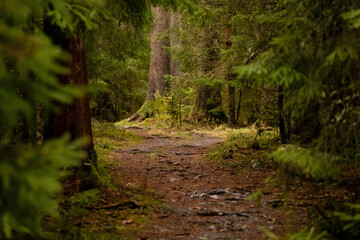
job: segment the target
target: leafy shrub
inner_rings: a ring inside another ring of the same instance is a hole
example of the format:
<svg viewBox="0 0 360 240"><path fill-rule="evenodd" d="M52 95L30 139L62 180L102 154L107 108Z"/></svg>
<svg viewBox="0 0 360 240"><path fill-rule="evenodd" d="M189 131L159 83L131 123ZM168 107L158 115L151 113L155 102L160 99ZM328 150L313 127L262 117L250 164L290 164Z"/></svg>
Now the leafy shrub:
<svg viewBox="0 0 360 240"><path fill-rule="evenodd" d="M287 235L285 239L292 240L327 240L329 236L326 232L318 233L317 234L314 227L313 227L309 229L307 228L305 228L300 231L296 233L292 233L288 234ZM270 239L275 240L279 240L284 238L282 238L277 236L269 231L264 229L265 233L267 234Z"/></svg>
<svg viewBox="0 0 360 240"><path fill-rule="evenodd" d="M309 149L303 148L293 145L288 145L281 147L276 151L271 154L279 165L280 169L294 176L298 176L300 175L306 178L315 180L334 179L337 174L339 170L336 164L338 162L338 158L335 157L328 154L320 153L313 149Z"/></svg>
<svg viewBox="0 0 360 240"><path fill-rule="evenodd" d="M328 230L331 231L336 231L336 235L347 239L359 239L360 235L360 204L346 204L347 208L345 210L341 211L334 211L332 215L334 216L332 217L337 219L337 229L335 228Z"/></svg>
<svg viewBox="0 0 360 240"><path fill-rule="evenodd" d="M72 86L62 85L58 80L58 74L68 74L68 69L64 67L63 63L69 60L68 55L52 43L50 39L41 32L38 20L42 18L45 10L52 4L50 16L56 17L56 22L61 22L64 28L70 27L72 21L64 21L64 9L73 11L72 5L63 1L48 1L39 1L17 0L15 1L0 1L0 117L0 237L10 238L14 235L25 234L38 234L40 230L40 221L43 216L57 216L57 205L56 198L61 189L60 177L64 177L66 173L65 169L78 165L85 154L81 151L82 141L70 142L68 136L47 142L40 146L38 137L42 134L36 131L42 126L38 123L42 121L40 115L47 117L49 112L58 110L54 102L70 103L75 97L80 95L84 92ZM81 14L84 8L76 13Z"/></svg>
<svg viewBox="0 0 360 240"><path fill-rule="evenodd" d="M85 156L83 152L79 150L82 144L82 141L74 142L69 142L68 136L45 143L42 147L30 148L25 145L17 145L6 151L7 155L2 157L0 164L0 235L10 238L13 232L26 233L31 234L36 233L40 233L40 221L42 216L47 216L56 217L58 214L56 197L57 199L59 191L63 188L58 178L66 176L67 168L79 165L80 159Z"/></svg>

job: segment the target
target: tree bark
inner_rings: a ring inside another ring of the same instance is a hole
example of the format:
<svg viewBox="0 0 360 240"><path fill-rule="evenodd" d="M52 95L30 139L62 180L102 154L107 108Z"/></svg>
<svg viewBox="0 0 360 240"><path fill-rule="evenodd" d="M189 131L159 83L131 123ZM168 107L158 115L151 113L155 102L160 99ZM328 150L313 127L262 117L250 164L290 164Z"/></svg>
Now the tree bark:
<svg viewBox="0 0 360 240"><path fill-rule="evenodd" d="M51 113L44 127L44 140L59 137L66 133L70 133L72 139L87 138L87 144L82 148L87 153L87 157L83 161L83 169L85 172L89 172L92 164L97 168L97 156L94 148L91 125L91 119L88 94L85 94L81 97L75 98L71 104L57 103L59 111L58 113ZM71 54L71 61L68 65L70 69L70 74L59 76L59 81L65 85L70 85L78 87L87 87L88 81L86 67L85 49L84 42L76 36L72 36L68 38L61 32L59 28L48 23L45 23L44 30L53 40L57 44L61 46Z"/></svg>
<svg viewBox="0 0 360 240"><path fill-rule="evenodd" d="M159 41L159 35L163 33L169 29L170 25L170 17L169 13L165 11L162 7L153 7L152 11L154 15L154 23L151 32L150 38L151 52L150 59L149 80L148 85L147 100L154 100L157 92L162 96L164 95L167 86L165 80L164 75L170 74L170 56L166 52L163 47L170 47L170 42L168 37Z"/></svg>
<svg viewBox="0 0 360 240"><path fill-rule="evenodd" d="M170 24L170 17L169 13L165 11L162 7L153 7L152 12L154 16L154 20L152 28L150 34L150 48L151 46L149 75L147 96L144 103L140 109L129 118L128 117L127 121L140 121L152 115L155 109L153 104L157 94L163 97L166 91L167 84L164 76L170 74L170 56L163 47L170 47L170 42L169 37L159 39L160 35L169 30Z"/></svg>
<svg viewBox="0 0 360 240"><path fill-rule="evenodd" d="M181 40L179 36L179 31L181 28L180 14L175 12L172 12L170 16L170 44L171 48L173 48L181 44ZM170 58L170 74L173 76L179 76L181 73L181 64L179 60L174 59L172 55Z"/></svg>

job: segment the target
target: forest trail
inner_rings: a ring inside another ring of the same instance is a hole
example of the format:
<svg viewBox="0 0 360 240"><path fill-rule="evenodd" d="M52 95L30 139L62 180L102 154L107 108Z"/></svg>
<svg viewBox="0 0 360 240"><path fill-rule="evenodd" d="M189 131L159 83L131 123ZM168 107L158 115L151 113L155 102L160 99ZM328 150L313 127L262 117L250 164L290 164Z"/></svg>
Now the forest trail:
<svg viewBox="0 0 360 240"><path fill-rule="evenodd" d="M135 129L137 134L144 136L145 141L134 147L118 151L113 155L110 173L115 184L125 186L137 188L144 188L155 193L155 198L162 202L161 207L156 207L149 223L136 233L138 239L262 239L267 238L260 226L268 229L277 234L283 234L287 225L301 227L306 221L306 212L304 208L295 209L289 222L286 222L284 209L277 209L273 207L275 202L279 199L280 193L275 191L264 196L260 205L246 199L260 187L268 176L273 173L270 169L262 168L254 169L238 174L233 169L216 166L205 159L206 152L212 147L220 143L224 140L201 133L189 132L192 137L191 141L181 137L167 136L154 136L142 129Z"/></svg>

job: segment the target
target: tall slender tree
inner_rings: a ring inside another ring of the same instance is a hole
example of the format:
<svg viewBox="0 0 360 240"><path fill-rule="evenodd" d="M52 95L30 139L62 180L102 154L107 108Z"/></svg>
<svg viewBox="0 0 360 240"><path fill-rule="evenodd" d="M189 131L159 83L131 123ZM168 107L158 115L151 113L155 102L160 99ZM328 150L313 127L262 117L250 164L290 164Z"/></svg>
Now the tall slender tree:
<svg viewBox="0 0 360 240"><path fill-rule="evenodd" d="M235 75L231 73L232 69L230 68L233 66L229 66L229 71L226 76L226 80L230 83L228 83L228 110L229 114L228 121L228 125L231 127L235 125L236 123L236 119L235 114L236 116L235 109L235 97L236 91L235 87L231 85L231 81L235 79ZM229 11L228 22L226 29L226 50L230 50L232 45L231 36L232 38L232 28L231 15Z"/></svg>

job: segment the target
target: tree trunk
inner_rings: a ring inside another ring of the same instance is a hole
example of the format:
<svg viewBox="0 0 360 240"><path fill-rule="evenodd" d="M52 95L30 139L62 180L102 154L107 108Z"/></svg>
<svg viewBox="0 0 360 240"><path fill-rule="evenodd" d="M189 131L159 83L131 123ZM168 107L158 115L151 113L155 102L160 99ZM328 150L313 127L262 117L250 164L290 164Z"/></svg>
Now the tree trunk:
<svg viewBox="0 0 360 240"><path fill-rule="evenodd" d="M278 93L278 113L279 126L281 141L283 144L287 143L287 139L286 134L284 117L283 110L284 101L283 88L282 86L279 86Z"/></svg>
<svg viewBox="0 0 360 240"><path fill-rule="evenodd" d="M198 85L196 89L196 95L195 104L190 117L190 121L192 121L196 119L201 120L205 120L203 119L207 117L207 100L210 96L210 92L209 87L206 86Z"/></svg>
<svg viewBox="0 0 360 240"><path fill-rule="evenodd" d="M89 103L89 96L86 94L81 97L75 98L71 104L57 103L59 111L58 113L51 113L44 127L44 140L59 137L66 133L70 133L72 139L87 138L88 142L82 149L89 155L83 160L83 167L82 171L89 172L92 164L97 168L97 157L94 148L91 125L91 119ZM46 22L44 28L44 32L48 34L53 40L57 44L61 46L71 54L71 62L69 63L70 73L71 74L59 76L59 80L62 84L80 87L86 87L88 83L86 68L85 47L84 42L74 35L67 39L60 30L60 29Z"/></svg>
<svg viewBox="0 0 360 240"><path fill-rule="evenodd" d="M169 29L170 25L170 17L169 13L165 11L162 7L153 7L152 12L154 16L154 21L153 26L151 30L150 37L150 45L151 49L150 60L149 76L147 96L144 103L140 109L129 118L126 120L131 121L140 121L154 114L155 107L153 103L158 93L162 97L165 93L167 85L164 75L170 75L170 56L163 47L170 47L170 41L168 37L164 38L160 40L159 36Z"/></svg>
<svg viewBox="0 0 360 240"><path fill-rule="evenodd" d="M287 120L286 118L287 122L287 140L290 141L291 139L291 114L290 109L287 113Z"/></svg>
<svg viewBox="0 0 360 240"><path fill-rule="evenodd" d="M163 33L169 29L170 25L170 18L169 13L165 11L162 7L156 7L151 9L154 15L154 23L151 32L150 38L151 52L150 59L149 80L148 85L147 100L154 100L157 92L162 96L164 95L166 87L166 83L164 75L170 74L170 56L166 52L163 47L169 47L170 43L169 38L159 40L159 35Z"/></svg>
<svg viewBox="0 0 360 240"><path fill-rule="evenodd" d="M179 31L181 28L180 14L175 12L172 12L170 16L170 44L171 48L173 48L181 44L181 40L179 36ZM181 73L181 64L179 60L174 59L172 55L170 58L170 74L173 76L179 76Z"/></svg>
<svg viewBox="0 0 360 240"><path fill-rule="evenodd" d="M237 109L236 118L236 122L238 125L239 121L241 108L242 96L242 91L240 87L239 92L239 99Z"/></svg>
<svg viewBox="0 0 360 240"><path fill-rule="evenodd" d="M235 110L235 87L232 87L229 83L228 88L228 98L229 104L228 102L229 110L229 114L228 125L231 127L235 125L236 125Z"/></svg>
<svg viewBox="0 0 360 240"><path fill-rule="evenodd" d="M198 85L196 91L196 96L195 103L190 119L192 121L196 119L202 121L209 120L210 122L213 120L217 121L218 116L209 115L209 111L218 107L221 106L221 88L211 88L207 86ZM214 45L214 41L219 38L216 32L217 31L213 31L207 27L204 32L203 42L204 54L199 61L202 62L202 71L205 75L212 71L215 67L218 60L220 56L219 49Z"/></svg>
<svg viewBox="0 0 360 240"><path fill-rule="evenodd" d="M232 84L228 83L228 101L229 113L228 124L230 128L236 124L235 113L235 87L234 87L230 85ZM226 31L226 49L229 50L230 50L232 46L231 37L231 16L229 15L228 19L228 23ZM232 74L231 73L231 65L228 70L229 72L227 75L226 80L230 82L234 79L234 75Z"/></svg>

